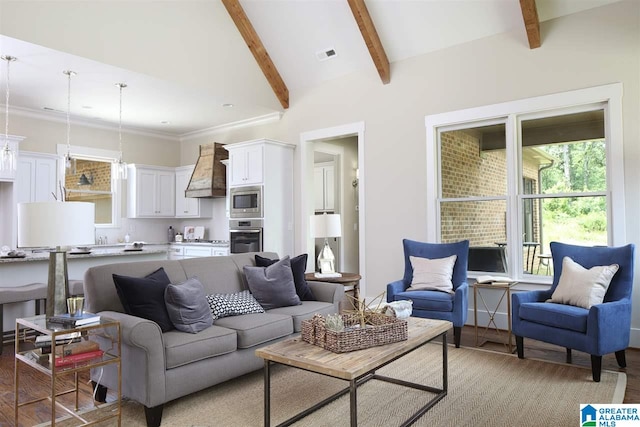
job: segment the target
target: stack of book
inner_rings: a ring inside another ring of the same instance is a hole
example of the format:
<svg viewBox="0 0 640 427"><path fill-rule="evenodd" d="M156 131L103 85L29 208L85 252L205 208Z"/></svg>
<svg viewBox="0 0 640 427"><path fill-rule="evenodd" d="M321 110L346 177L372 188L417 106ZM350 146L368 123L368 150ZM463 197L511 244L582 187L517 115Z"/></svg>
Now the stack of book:
<svg viewBox="0 0 640 427"><path fill-rule="evenodd" d="M47 318L48 322L61 324L68 327L81 326L96 323L100 321L100 316L93 313L86 312L78 316L73 316L68 313L56 315Z"/></svg>
<svg viewBox="0 0 640 427"><path fill-rule="evenodd" d="M517 282L515 280L505 276L491 276L486 275L482 276L478 276L475 281L479 284L502 285L513 284Z"/></svg>
<svg viewBox="0 0 640 427"><path fill-rule="evenodd" d="M99 347L98 342L82 339L78 331L73 333L60 335L56 337L55 354L54 358L56 367L62 367L72 365L102 357L104 353ZM40 350L41 355L50 355L52 352L52 340L50 335L41 335L36 338L35 346Z"/></svg>

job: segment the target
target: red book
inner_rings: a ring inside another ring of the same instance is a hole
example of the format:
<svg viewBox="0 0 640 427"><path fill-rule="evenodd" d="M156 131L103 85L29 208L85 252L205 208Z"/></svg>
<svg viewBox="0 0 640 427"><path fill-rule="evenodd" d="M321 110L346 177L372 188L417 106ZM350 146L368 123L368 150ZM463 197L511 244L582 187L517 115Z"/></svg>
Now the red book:
<svg viewBox="0 0 640 427"><path fill-rule="evenodd" d="M55 367L62 367L82 362L96 358L102 357L105 351L101 350L95 350L87 352L69 355L55 358Z"/></svg>

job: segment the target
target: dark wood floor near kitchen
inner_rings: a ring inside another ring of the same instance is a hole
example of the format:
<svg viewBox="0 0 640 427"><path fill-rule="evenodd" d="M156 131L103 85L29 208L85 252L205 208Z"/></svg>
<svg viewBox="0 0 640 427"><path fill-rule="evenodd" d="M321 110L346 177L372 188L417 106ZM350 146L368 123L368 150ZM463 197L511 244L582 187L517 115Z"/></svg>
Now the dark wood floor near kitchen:
<svg viewBox="0 0 640 427"><path fill-rule="evenodd" d="M0 426L13 426L13 408L14 396L13 392L14 366L13 349L12 345L6 345L0 359ZM640 349L629 349L626 354L627 364L627 385L624 403L640 403ZM550 361L564 363L565 359L565 352L563 348L525 339L525 356ZM48 377L32 369L21 369L20 377L21 391L31 396L42 396L49 386ZM22 408L20 412L20 426L30 426L50 420L49 406L45 404L38 404L30 407ZM461 345L472 348L475 344L475 332L473 327L467 326L463 328ZM590 367L590 356L580 352L573 352L573 365ZM615 355L611 354L603 357L603 369L618 371ZM88 374L84 373L81 377L82 387L87 390L86 396L83 405L88 405L90 397L89 393ZM483 348L501 352L505 352L505 347L500 344L489 342ZM69 388L72 384L72 376L63 386Z"/></svg>

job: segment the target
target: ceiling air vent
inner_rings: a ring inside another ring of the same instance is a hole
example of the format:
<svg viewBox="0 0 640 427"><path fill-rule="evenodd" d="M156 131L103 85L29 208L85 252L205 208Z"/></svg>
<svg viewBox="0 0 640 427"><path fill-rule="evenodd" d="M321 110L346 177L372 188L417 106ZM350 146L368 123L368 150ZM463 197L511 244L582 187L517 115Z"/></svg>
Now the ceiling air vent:
<svg viewBox="0 0 640 427"><path fill-rule="evenodd" d="M334 58L338 55L337 54L334 48L328 48L320 51L316 52L316 56L319 61L323 61Z"/></svg>

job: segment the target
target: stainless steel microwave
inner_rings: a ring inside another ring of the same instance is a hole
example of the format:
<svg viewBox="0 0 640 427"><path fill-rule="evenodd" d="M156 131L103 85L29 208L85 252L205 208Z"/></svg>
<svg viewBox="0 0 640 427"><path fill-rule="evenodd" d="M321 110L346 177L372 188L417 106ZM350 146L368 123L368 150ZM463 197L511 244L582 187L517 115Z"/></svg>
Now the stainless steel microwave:
<svg viewBox="0 0 640 427"><path fill-rule="evenodd" d="M263 218L263 186L248 186L246 187L235 187L230 189L230 218Z"/></svg>

